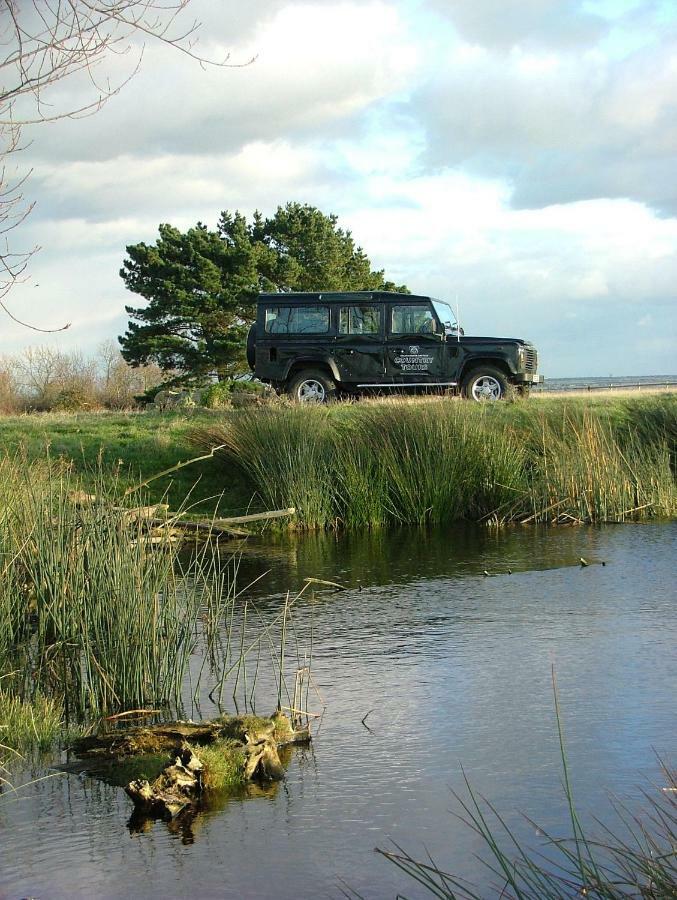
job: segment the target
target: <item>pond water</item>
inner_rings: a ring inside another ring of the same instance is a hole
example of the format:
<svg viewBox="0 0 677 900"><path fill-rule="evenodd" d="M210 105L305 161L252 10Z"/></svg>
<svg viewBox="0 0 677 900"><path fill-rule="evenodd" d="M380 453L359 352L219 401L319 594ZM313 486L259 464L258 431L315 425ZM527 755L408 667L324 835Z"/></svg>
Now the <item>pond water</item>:
<svg viewBox="0 0 677 900"><path fill-rule="evenodd" d="M308 644L312 619L314 677L327 706L312 748L293 751L285 781L266 795L235 798L196 818L188 829L171 829L160 821L140 833L126 828L131 806L123 791L84 775L57 774L16 794L0 795L0 898L158 897L291 898L341 897L342 884L372 899L425 893L373 850L394 841L423 857L427 851L444 867L478 883L489 897L489 877L473 857L483 848L453 813L459 809L452 792L464 793L462 767L474 787L494 802L517 832L537 846L541 838L521 813L560 836L567 833L550 668L556 670L570 765L581 818L612 819L608 800L613 793L637 808L649 780L663 784L656 753L674 762L677 718L677 596L675 590L676 524L538 530L526 528L496 532L467 527L435 532L408 531L364 536L269 540L250 545L240 563L240 584L271 570L253 589L264 614L274 615L286 591L299 589L306 575L343 582L349 590L304 597L294 613L299 646ZM206 699L200 711L206 717L215 711ZM311 693L311 708L321 702Z"/></svg>

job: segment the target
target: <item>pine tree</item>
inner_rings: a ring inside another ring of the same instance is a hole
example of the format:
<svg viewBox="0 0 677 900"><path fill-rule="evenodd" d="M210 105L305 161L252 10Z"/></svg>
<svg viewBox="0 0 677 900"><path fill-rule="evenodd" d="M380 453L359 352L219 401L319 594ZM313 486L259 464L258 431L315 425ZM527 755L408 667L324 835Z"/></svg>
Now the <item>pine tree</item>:
<svg viewBox="0 0 677 900"><path fill-rule="evenodd" d="M244 369L246 332L255 315L255 298L260 291L365 290L407 290L385 280L383 271L372 271L370 261L362 249L356 245L350 233L338 227L338 219L306 204L289 203L268 220L256 212L250 224L241 213L222 212L216 232L199 223L184 233L167 224L159 225L159 238L153 246L142 243L126 247L128 256L120 273L128 289L149 301L144 308L125 307L131 320L125 334L119 338L125 360L135 366L155 362L164 370L180 373L172 381L187 383L199 381L215 374L220 380Z"/></svg>

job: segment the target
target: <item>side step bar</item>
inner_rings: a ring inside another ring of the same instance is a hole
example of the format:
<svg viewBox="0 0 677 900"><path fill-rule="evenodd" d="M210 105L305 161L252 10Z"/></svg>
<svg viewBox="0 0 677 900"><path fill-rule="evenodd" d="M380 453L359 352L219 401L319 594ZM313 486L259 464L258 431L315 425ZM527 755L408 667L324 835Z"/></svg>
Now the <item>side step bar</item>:
<svg viewBox="0 0 677 900"><path fill-rule="evenodd" d="M458 382L417 382L413 383L397 383L375 384L358 384L357 387L362 388L377 388L382 389L386 388L395 389L403 387L442 387L457 386Z"/></svg>

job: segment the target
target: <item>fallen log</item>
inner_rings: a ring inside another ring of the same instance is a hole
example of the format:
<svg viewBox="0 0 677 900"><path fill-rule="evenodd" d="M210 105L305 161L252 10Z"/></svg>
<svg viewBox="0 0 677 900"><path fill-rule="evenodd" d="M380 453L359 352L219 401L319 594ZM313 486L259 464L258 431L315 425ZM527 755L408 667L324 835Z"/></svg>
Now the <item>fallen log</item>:
<svg viewBox="0 0 677 900"><path fill-rule="evenodd" d="M234 525L264 521L293 515L296 511L294 507L284 509L268 511L237 516L213 519L208 521L203 521L188 519L182 519L169 515L166 519L150 518L145 519L149 525L159 528L165 526L190 531L212 537L246 537L252 535L249 531L231 527Z"/></svg>
<svg viewBox="0 0 677 900"><path fill-rule="evenodd" d="M111 510L122 515L123 519L130 524L141 523L154 531L144 538L149 543L161 543L162 539L177 540L187 531L210 537L238 538L251 536L252 532L232 526L275 519L293 515L296 511L294 507L209 520L203 520L180 518L170 513L168 503L157 503L151 505L132 507L112 506ZM93 505L97 499L96 494L88 494L81 491L72 491L69 496L74 505L82 507Z"/></svg>
<svg viewBox="0 0 677 900"><path fill-rule="evenodd" d="M288 508L231 517L221 518L215 520L216 524L224 525L246 523L267 520L294 515L296 511L295 507Z"/></svg>
<svg viewBox="0 0 677 900"><path fill-rule="evenodd" d="M191 531L213 537L249 537L251 533L245 530L232 528L225 525L221 522L217 523L183 519L179 519L175 517L169 517L165 519L152 518L147 520L148 524L156 528L170 528L179 529L182 531Z"/></svg>

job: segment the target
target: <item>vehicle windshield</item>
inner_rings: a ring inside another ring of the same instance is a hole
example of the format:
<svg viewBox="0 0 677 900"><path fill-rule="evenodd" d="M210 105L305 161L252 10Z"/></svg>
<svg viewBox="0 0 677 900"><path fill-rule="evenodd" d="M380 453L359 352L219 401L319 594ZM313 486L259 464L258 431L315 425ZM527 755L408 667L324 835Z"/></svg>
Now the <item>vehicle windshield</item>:
<svg viewBox="0 0 677 900"><path fill-rule="evenodd" d="M432 301L434 308L442 323L447 333L456 333L458 330L458 324L455 316L450 306L445 302L433 298Z"/></svg>

